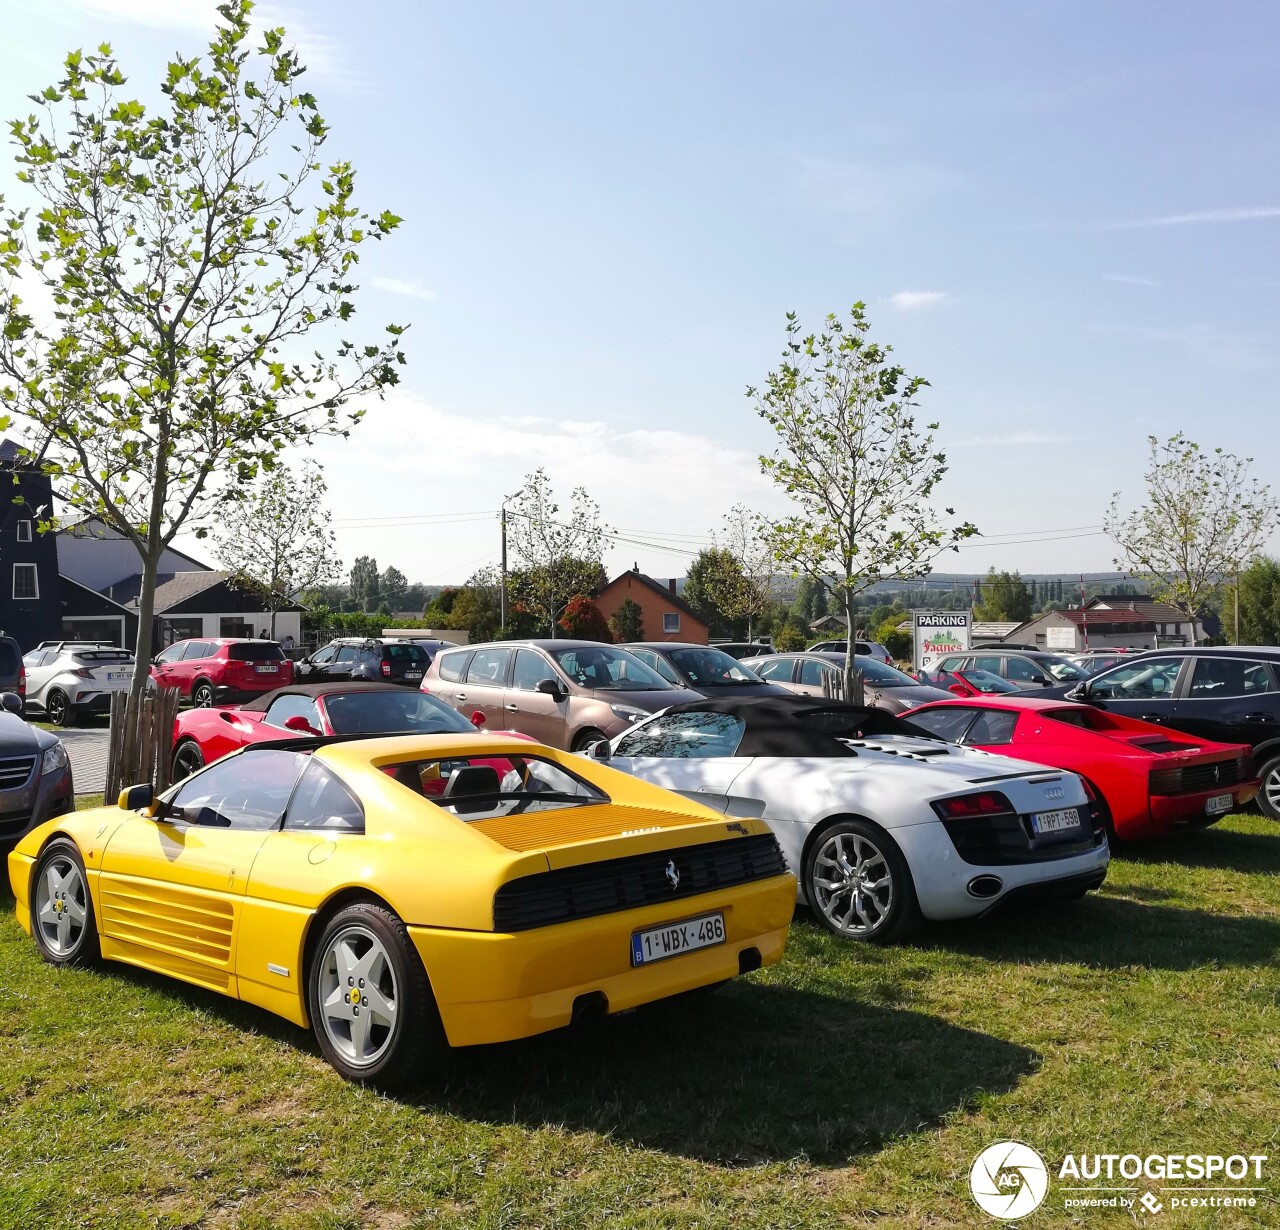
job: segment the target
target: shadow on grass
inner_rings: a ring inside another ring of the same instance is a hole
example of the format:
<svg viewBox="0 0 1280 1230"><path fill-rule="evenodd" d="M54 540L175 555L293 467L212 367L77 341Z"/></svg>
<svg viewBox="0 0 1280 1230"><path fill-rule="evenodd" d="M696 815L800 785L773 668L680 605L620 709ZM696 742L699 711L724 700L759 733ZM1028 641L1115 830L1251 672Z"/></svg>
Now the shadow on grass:
<svg viewBox="0 0 1280 1230"><path fill-rule="evenodd" d="M1275 824L1273 833L1258 834L1215 828L1177 835L1166 840L1136 844L1119 843L1112 846L1113 859L1140 864L1172 863L1183 866L1230 870L1254 874L1280 874L1280 824Z"/></svg>
<svg viewBox="0 0 1280 1230"><path fill-rule="evenodd" d="M1001 961L1071 963L1109 969L1138 966L1156 969L1186 970L1204 966L1261 966L1275 960L1280 951L1280 923L1264 918L1222 915L1091 894L1083 900L1064 905L998 910L984 918L929 927L916 943L922 947L936 947Z"/></svg>
<svg viewBox="0 0 1280 1230"><path fill-rule="evenodd" d="M739 981L712 995L683 996L615 1018L521 1042L455 1051L441 1080L405 1101L487 1122L586 1129L668 1153L735 1166L804 1157L819 1165L838 1165L895 1137L928 1126L986 1093L1005 1093L1039 1066L1035 1051L920 1014L787 988Z"/></svg>

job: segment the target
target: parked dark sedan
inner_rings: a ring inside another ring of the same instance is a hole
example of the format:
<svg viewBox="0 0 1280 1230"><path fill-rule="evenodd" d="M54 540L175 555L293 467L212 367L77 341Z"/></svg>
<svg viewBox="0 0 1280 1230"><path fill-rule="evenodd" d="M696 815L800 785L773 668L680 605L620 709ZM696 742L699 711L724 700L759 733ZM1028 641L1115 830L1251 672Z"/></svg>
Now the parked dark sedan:
<svg viewBox="0 0 1280 1230"><path fill-rule="evenodd" d="M295 681L301 683L342 682L362 680L379 681L419 687L432 657L419 645L393 638L338 638L296 664L294 672Z"/></svg>
<svg viewBox="0 0 1280 1230"><path fill-rule="evenodd" d="M20 717L21 699L14 693L5 692L0 700L0 847L9 848L30 829L47 820L74 810L75 799L71 768L63 743L50 732L30 725Z"/></svg>
<svg viewBox="0 0 1280 1230"><path fill-rule="evenodd" d="M721 697L737 695L788 695L787 690L764 680L748 666L715 646L667 642L637 642L623 646L674 686L686 688L708 697Z"/></svg>
<svg viewBox="0 0 1280 1230"><path fill-rule="evenodd" d="M1265 815L1280 821L1280 647L1230 646L1157 650L1137 655L1082 682L1043 689L1037 696L1058 696L1087 703L1104 710L1165 725L1203 739L1226 743L1247 743L1253 748L1254 764L1261 782L1258 803Z"/></svg>

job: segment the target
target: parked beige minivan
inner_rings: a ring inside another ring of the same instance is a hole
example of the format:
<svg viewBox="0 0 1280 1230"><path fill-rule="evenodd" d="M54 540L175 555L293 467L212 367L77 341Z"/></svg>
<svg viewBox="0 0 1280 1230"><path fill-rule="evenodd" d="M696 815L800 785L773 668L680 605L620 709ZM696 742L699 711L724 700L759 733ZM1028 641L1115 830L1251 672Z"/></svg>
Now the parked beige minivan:
<svg viewBox="0 0 1280 1230"><path fill-rule="evenodd" d="M485 730L516 730L554 747L580 752L593 742L620 734L636 721L668 706L700 699L698 692L670 686L661 676L625 649L598 642L575 640L531 640L481 644L440 651L433 660L420 687L470 717L480 712Z"/></svg>

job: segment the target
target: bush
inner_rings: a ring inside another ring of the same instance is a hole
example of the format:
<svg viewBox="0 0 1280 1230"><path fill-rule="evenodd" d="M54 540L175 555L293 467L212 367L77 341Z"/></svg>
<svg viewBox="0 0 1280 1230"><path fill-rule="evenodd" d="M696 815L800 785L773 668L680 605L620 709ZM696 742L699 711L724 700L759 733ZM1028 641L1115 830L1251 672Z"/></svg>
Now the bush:
<svg viewBox="0 0 1280 1230"><path fill-rule="evenodd" d="M575 595L568 603L558 625L568 637L612 643L613 637L608 624L599 608L592 599L584 595Z"/></svg>
<svg viewBox="0 0 1280 1230"><path fill-rule="evenodd" d="M777 632L773 638L774 649L778 652L796 652L806 649L806 639L804 635L793 627L787 626Z"/></svg>

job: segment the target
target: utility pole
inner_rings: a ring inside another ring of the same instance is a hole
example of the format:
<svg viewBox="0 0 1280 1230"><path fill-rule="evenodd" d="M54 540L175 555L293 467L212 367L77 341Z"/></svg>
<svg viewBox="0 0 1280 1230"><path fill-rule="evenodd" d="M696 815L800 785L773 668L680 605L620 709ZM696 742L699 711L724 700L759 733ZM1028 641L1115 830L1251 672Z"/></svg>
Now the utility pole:
<svg viewBox="0 0 1280 1230"><path fill-rule="evenodd" d="M501 534L501 573L500 596L500 628L505 636L507 620L508 574L507 545L507 512L504 501L500 512Z"/></svg>

